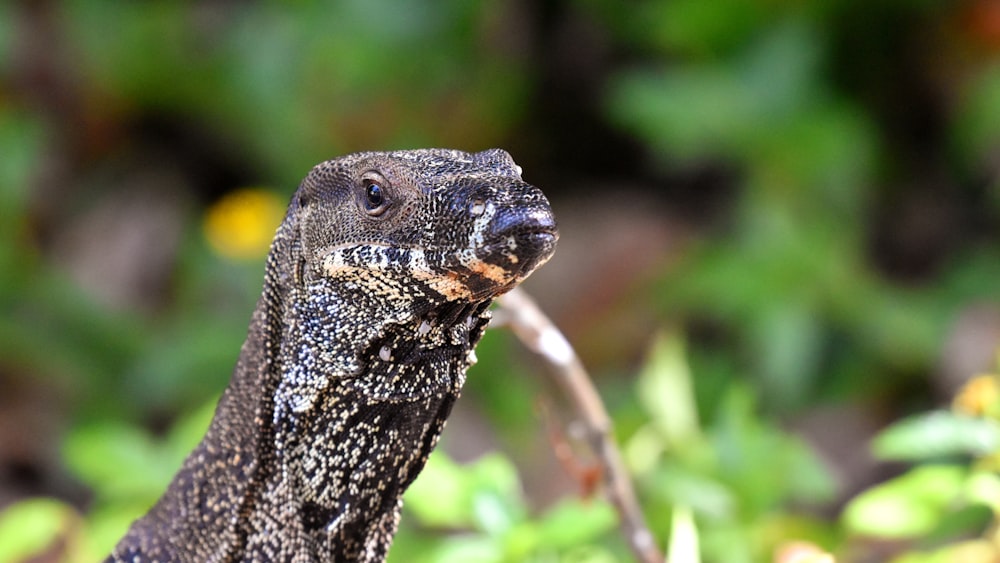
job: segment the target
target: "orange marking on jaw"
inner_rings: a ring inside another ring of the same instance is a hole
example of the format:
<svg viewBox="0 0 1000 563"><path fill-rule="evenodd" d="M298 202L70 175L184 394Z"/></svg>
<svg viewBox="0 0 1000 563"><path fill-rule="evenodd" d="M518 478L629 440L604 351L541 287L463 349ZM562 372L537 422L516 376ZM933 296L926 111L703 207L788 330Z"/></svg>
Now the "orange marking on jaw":
<svg viewBox="0 0 1000 563"><path fill-rule="evenodd" d="M502 267L479 260L477 260L468 265L468 268L474 273L499 283L504 283L509 280L509 276L506 271Z"/></svg>

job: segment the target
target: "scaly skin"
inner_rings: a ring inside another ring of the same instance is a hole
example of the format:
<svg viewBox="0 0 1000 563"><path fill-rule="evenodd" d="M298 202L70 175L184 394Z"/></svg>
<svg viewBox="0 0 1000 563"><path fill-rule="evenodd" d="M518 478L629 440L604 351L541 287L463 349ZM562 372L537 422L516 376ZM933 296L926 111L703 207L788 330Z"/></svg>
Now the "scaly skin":
<svg viewBox="0 0 1000 563"><path fill-rule="evenodd" d="M383 153L358 153L321 163L310 172L295 194L268 256L264 286L230 384L221 398L206 436L185 462L162 498L146 515L134 523L108 559L112 561L384 561L398 524L403 492L422 469L462 388L467 368L475 362L473 350L485 330L492 300L515 286L552 255L557 237L553 215L542 192L521 180L520 171L506 152L498 149L471 154L453 150L429 149Z"/></svg>

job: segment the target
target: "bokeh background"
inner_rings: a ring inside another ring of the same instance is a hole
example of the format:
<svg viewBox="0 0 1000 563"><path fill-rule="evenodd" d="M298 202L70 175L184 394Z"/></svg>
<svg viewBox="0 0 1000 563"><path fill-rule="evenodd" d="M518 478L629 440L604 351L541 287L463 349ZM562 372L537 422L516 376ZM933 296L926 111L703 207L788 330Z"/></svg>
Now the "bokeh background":
<svg viewBox="0 0 1000 563"><path fill-rule="evenodd" d="M157 496L201 433L234 364L261 283L265 248L296 184L316 162L353 151L441 146L472 150L505 147L554 204L562 234L557 256L526 285L577 348L605 398L651 528L676 561L869 561L996 561L1000 556L996 514L1000 508L997 353L1000 331L1000 3L993 1L571 0L491 2L477 0L203 1L22 0L0 3L0 560L87 561L100 557ZM573 414L544 376L544 368L503 331L489 332L441 448L410 493L393 561L620 561L631 557L610 509L593 490L594 460L573 435Z"/></svg>

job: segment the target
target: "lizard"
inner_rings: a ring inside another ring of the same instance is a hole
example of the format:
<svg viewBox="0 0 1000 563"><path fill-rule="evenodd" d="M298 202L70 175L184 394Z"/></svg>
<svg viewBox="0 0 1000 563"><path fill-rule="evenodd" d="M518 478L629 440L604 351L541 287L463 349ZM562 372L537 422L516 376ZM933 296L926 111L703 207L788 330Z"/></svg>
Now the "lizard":
<svg viewBox="0 0 1000 563"><path fill-rule="evenodd" d="M106 561L384 561L398 526L403 493L422 469L464 384L467 369L476 362L474 349L489 323L491 301L516 286L553 254L558 234L552 209L541 191L521 178L521 169L501 148L472 153L444 148L356 153L325 161L312 169L295 192L267 255L263 287L233 374L206 433L155 505L132 524Z"/></svg>

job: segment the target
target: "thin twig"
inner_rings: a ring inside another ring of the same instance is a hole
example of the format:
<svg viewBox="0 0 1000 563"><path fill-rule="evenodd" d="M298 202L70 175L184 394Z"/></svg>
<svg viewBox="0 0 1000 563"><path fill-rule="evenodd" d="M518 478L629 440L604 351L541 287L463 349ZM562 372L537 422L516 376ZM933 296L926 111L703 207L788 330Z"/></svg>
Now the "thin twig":
<svg viewBox="0 0 1000 563"><path fill-rule="evenodd" d="M608 498L619 514L621 528L628 544L639 561L646 563L662 563L664 558L644 520L619 451L612 437L612 422L579 357L560 331L523 290L517 288L498 299L501 309L497 311L501 320L521 341L524 345L544 359L551 368L556 380L576 408L584 423L587 441L603 469L604 484Z"/></svg>

